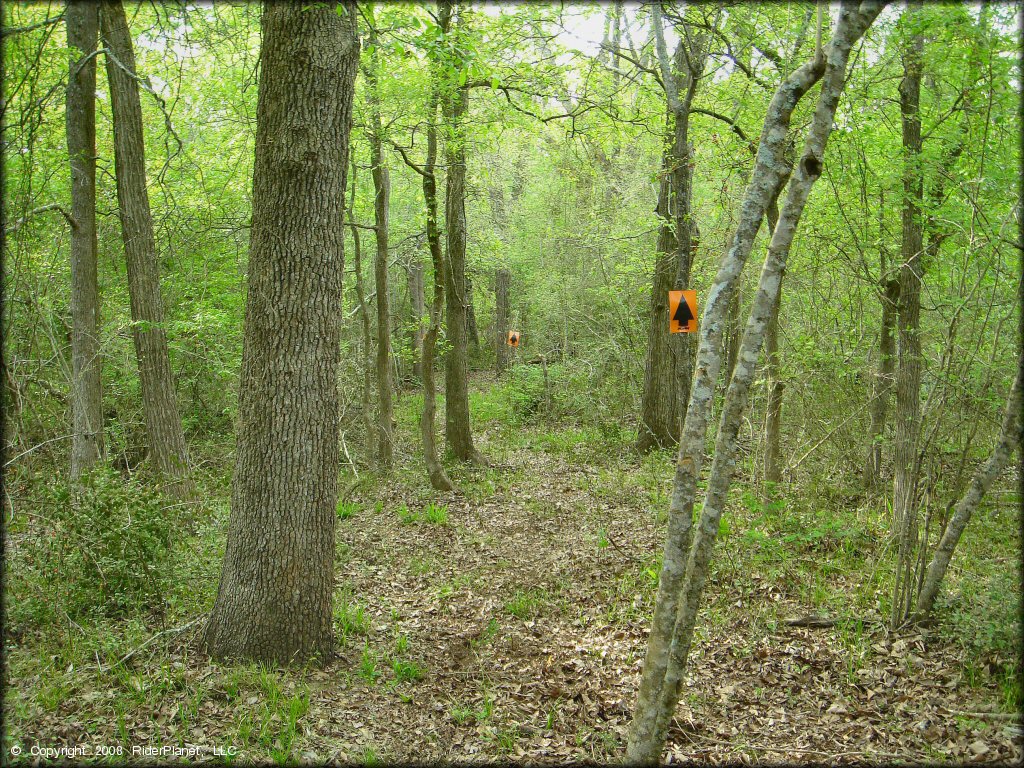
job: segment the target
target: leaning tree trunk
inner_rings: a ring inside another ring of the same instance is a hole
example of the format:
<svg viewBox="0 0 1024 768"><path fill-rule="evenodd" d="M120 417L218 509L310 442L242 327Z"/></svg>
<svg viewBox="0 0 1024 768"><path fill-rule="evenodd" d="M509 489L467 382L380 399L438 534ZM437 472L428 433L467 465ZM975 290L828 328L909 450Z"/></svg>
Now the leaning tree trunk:
<svg viewBox="0 0 1024 768"><path fill-rule="evenodd" d="M343 253L345 170L359 47L352 4L339 16L333 7L267 2L263 11L248 291L239 395L239 422L229 530L220 585L204 638L207 651L216 659L241 658L277 663L329 659L333 652L334 531L338 473L338 372Z"/></svg>
<svg viewBox="0 0 1024 768"><path fill-rule="evenodd" d="M508 269L498 269L495 273L496 327L496 374L499 378L507 369L509 362L509 347L507 343L509 328L509 298L511 275Z"/></svg>
<svg viewBox="0 0 1024 768"><path fill-rule="evenodd" d="M101 355L99 339L99 293L97 273L97 243L95 189L96 149L95 133L96 49L99 21L98 4L94 2L69 3L65 11L68 45L71 50L66 100L66 120L67 142L71 171L71 215L74 222L71 233L70 257L71 275L70 309L72 318L72 380L71 385L72 421L71 478L76 479L101 459L104 454L101 376Z"/></svg>
<svg viewBox="0 0 1024 768"><path fill-rule="evenodd" d="M465 193L466 161L464 121L469 101L468 90L450 82L445 86L442 98L442 115L446 130L446 158L447 164L446 215L447 257L445 265L445 286L447 339L450 347L445 359L445 423L447 446L454 456L463 461L486 462L473 445L468 397L467 320L469 299L465 274L467 233L466 228ZM441 28L447 36L457 34L458 24L452 24L452 2L439 2ZM452 45L451 55L457 55Z"/></svg>
<svg viewBox="0 0 1024 768"><path fill-rule="evenodd" d="M893 520L898 547L896 575L893 586L890 627L894 629L908 617L914 593L914 567L918 534L917 485L919 471L918 450L921 414L920 393L921 380L920 295L922 278L923 226L921 216L923 185L920 163L922 144L919 108L923 35L909 32L904 53L904 76L899 87L904 151L901 260L897 322L899 339L896 390L894 461ZM920 8L920 2L910 2L903 20L906 24Z"/></svg>
<svg viewBox="0 0 1024 768"><path fill-rule="evenodd" d="M669 527L656 607L636 710L630 730L626 758L629 763L654 763L659 759L680 692L699 605L736 456L736 438L769 316L778 298L778 288L799 219L813 183L821 173L824 151L843 84L850 50L881 9L881 4L864 3L860 12L843 5L834 37L823 56L799 68L782 83L769 106L753 172L731 249L724 256L706 302L700 333L700 346L675 477ZM788 189L786 202L768 251L732 381L727 392L699 524L691 546L692 516L711 402L721 363L720 341L728 304L767 208L789 171L783 157L787 127L796 104L824 72L822 89L801 160Z"/></svg>
<svg viewBox="0 0 1024 768"><path fill-rule="evenodd" d="M157 468L169 481L170 490L182 496L190 493L188 457L181 421L177 408L174 379L170 363L159 278L159 267L147 188L142 118L135 58L123 5L117 0L103 3L101 11L102 32L106 48L106 68L110 92L114 132L115 169L119 214L124 242L132 320L132 332L140 373L144 415L151 454Z"/></svg>
<svg viewBox="0 0 1024 768"><path fill-rule="evenodd" d="M1014 451L1021 449L1022 431L1022 401L1024 386L1024 353L1018 357L1018 370L1009 394L999 437L996 446L987 461L978 468L971 480L967 490L959 501L925 573L914 616L915 620L921 621L929 616L951 559L966 526L994 481L1005 469Z"/></svg>
<svg viewBox="0 0 1024 768"><path fill-rule="evenodd" d="M389 238L390 176L382 151L382 124L378 83L378 74L380 70L380 53L374 23L372 6L369 7L370 32L368 40L371 50L369 66L365 69L371 112L372 127L369 132L372 172L375 194L374 202L376 254L374 264L377 328L375 368L377 387L377 461L379 466L386 469L391 466L393 458L393 436L392 432L393 410L392 400L390 325L388 274Z"/></svg>

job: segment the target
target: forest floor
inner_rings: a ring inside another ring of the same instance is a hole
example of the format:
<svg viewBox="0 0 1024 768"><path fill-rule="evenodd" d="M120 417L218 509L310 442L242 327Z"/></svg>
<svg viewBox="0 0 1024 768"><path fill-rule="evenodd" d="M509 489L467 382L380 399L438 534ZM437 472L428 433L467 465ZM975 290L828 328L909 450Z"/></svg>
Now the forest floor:
<svg viewBox="0 0 1024 768"><path fill-rule="evenodd" d="M39 627L14 626L7 639L6 748L120 745L131 758L131 746L203 747L196 759L212 758L212 747L237 749L236 761L395 761L608 762L621 756L645 649L664 532L672 457L666 452L640 459L585 428L510 424L489 406L500 392L474 392L478 444L492 466L452 468L459 494L436 494L426 487L411 435L418 398L403 397L398 416L409 439L394 475L385 482L367 472L343 478L347 494L339 505L336 613L340 655L325 670L213 664L197 650L201 619L214 597L227 517L228 479L212 484L194 533L182 538L178 593L168 614ZM1016 504L990 504L969 529L935 627L890 634L878 620L888 581L884 503L846 495L832 483L784 491L782 500L764 506L741 478L725 517L680 708L669 737L673 761L730 762L1010 762L1022 757L1017 678L1020 524ZM791 626L786 620L814 615L835 620L821 628ZM13 526L13 544L33 532ZM183 627L148 642L162 627ZM11 579L21 578L16 554Z"/></svg>

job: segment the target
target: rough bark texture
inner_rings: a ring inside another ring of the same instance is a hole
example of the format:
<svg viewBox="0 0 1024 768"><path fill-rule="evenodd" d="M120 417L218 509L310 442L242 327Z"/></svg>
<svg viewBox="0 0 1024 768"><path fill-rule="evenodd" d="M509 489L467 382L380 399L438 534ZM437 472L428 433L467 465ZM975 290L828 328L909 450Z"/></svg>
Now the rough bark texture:
<svg viewBox="0 0 1024 768"><path fill-rule="evenodd" d="M904 76L899 87L904 153L901 259L897 321L898 331L898 359L895 388L896 394L894 457L893 521L898 543L897 575L894 581L890 626L895 628L908 616L913 596L913 572L918 531L917 491L919 468L917 456L920 428L921 344L919 334L923 239L921 212L923 185L920 163L922 143L919 111L923 36L908 34L904 52ZM920 9L920 3L910 2L906 12L908 17Z"/></svg>
<svg viewBox="0 0 1024 768"><path fill-rule="evenodd" d="M467 275L465 279L465 292L467 312L467 335L468 343L472 345L475 349L479 348L479 336L473 301L473 287L471 278Z"/></svg>
<svg viewBox="0 0 1024 768"><path fill-rule="evenodd" d="M484 463L482 456L475 449L472 438L468 397L467 332L468 294L465 272L466 260L466 238L465 186L466 168L465 141L463 121L468 109L469 91L450 83L443 91L441 99L442 116L446 131L445 151L447 170L446 203L446 235L445 286L447 339L450 347L445 359L445 424L447 447L460 460ZM439 2L440 25L447 35L457 35L458 24L453 22L453 2ZM450 54L456 55L454 45Z"/></svg>
<svg viewBox="0 0 1024 768"><path fill-rule="evenodd" d="M661 754L685 670L697 612L735 459L736 437L767 322L777 298L781 275L799 218L814 180L820 175L824 148L843 84L850 49L878 13L882 5L865 3L861 13L844 6L824 61L818 59L799 68L781 84L769 107L751 180L747 190L732 247L723 258L704 310L695 378L680 447L669 520L669 530L654 618L636 710L629 734L626 758L628 763L655 763ZM823 73L825 78L803 156L789 189L780 220L771 242L741 348L736 370L726 396L699 526L690 547L693 508L710 405L721 362L720 344L728 303L767 208L788 172L783 156L787 127L795 105Z"/></svg>
<svg viewBox="0 0 1024 768"><path fill-rule="evenodd" d="M669 337L668 298L675 276L676 239L674 226L669 208L670 172L673 162L673 145L666 137L666 147L663 157L657 205L657 212L661 222L657 238L655 268L650 297L650 318L641 404L641 414L636 445L636 450L642 453L678 444L680 407L678 403L679 393L676 387L676 360ZM666 123L671 123L671 109L666 118Z"/></svg>
<svg viewBox="0 0 1024 768"><path fill-rule="evenodd" d="M499 377L508 368L509 358L509 347L507 343L509 328L509 296L511 275L508 269L497 269L495 275L496 323L496 372Z"/></svg>
<svg viewBox="0 0 1024 768"><path fill-rule="evenodd" d="M181 421L177 408L174 380L169 357L159 279L159 268L147 188L141 107L133 47L123 7L119 1L103 3L101 10L102 35L108 52L105 56L114 126L115 169L119 214L124 242L132 320L132 332L140 373L144 415L151 455L156 467L168 480L168 489L183 496L190 493L188 457Z"/></svg>
<svg viewBox="0 0 1024 768"><path fill-rule="evenodd" d="M764 474L766 497L771 495L772 485L782 481L781 451L781 421L784 384L782 380L778 338L779 328L779 319L782 307L782 286L780 281L778 300L772 309L765 333L765 374L768 397L766 411L765 437ZM769 236L773 236L778 222L779 212L776 198L769 206L767 213Z"/></svg>
<svg viewBox="0 0 1024 768"><path fill-rule="evenodd" d="M914 618L920 621L927 617L933 609L935 600L953 554L966 526L994 481L1005 470L1014 451L1021 449L1022 431L1022 390L1024 386L1024 355L1018 359L1018 370L1009 395L998 441L988 460L978 468L971 480L967 490L959 501L927 568L918 600Z"/></svg>
<svg viewBox="0 0 1024 768"><path fill-rule="evenodd" d="M692 169L693 155L688 136L691 107L706 60L706 50L703 39L689 30L677 47L672 65L668 61L658 8L652 6L659 60L668 103L671 140L666 142L657 211L662 220L657 243L657 254L651 296L651 311L640 419L636 447L639 452L678 445L680 423L684 420L693 370L692 363L695 348L690 334L668 335L668 290L687 289L697 240L697 229L692 219ZM685 40L693 41L688 51Z"/></svg>
<svg viewBox="0 0 1024 768"><path fill-rule="evenodd" d="M340 307L343 270L342 218L353 90L359 51L353 6L339 16L333 7L267 2L263 10L249 273L239 404L237 452L227 544L217 598L205 634L205 647L215 659L242 658L280 663L314 658L325 661L333 655L332 609L335 511L338 473L338 382Z"/></svg>
<svg viewBox="0 0 1024 768"><path fill-rule="evenodd" d="M393 455L393 415L391 369L390 317L388 275L389 237L390 176L382 150L382 124L377 75L380 65L378 40L374 29L371 5L369 43L372 48L370 65L365 69L371 112L372 129L368 133L371 151L372 176L375 194L374 201L376 254L374 263L377 327L375 369L377 388L377 428L376 441L378 466L386 469L391 466Z"/></svg>
<svg viewBox="0 0 1024 768"><path fill-rule="evenodd" d="M97 274L97 245L95 191L95 115L96 59L91 55L96 49L99 21L99 4L87 1L68 4L65 13L68 45L71 50L66 98L66 130L71 172L71 215L74 221L70 247L71 289L70 294L72 366L71 394L73 434L71 453L71 478L76 479L101 459L104 453L99 325L99 294Z"/></svg>
<svg viewBox="0 0 1024 768"><path fill-rule="evenodd" d="M413 374L416 380L422 380L422 369L420 351L423 337L426 331L424 321L426 313L425 294L425 274L424 265L421 261L415 260L409 264L407 272L407 282L410 300L411 318L412 326L410 330L410 342L412 358Z"/></svg>
<svg viewBox="0 0 1024 768"><path fill-rule="evenodd" d="M361 243L359 229L354 219L357 166L353 152L351 167L351 177L346 181L350 187L350 201L348 210L350 229L353 241L355 284L362 334L363 382L361 400L361 413L364 435L365 452L368 462L376 455L375 446L376 431L373 424L372 411L372 339L370 318L366 302L362 272Z"/></svg>
<svg viewBox="0 0 1024 768"><path fill-rule="evenodd" d="M885 283L882 299L881 325L879 341L879 361L873 384L869 412L870 417L869 440L863 480L865 489L875 489L881 473L882 453L882 441L888 414L890 395L894 380L895 339L893 334L899 295L899 280L889 279Z"/></svg>

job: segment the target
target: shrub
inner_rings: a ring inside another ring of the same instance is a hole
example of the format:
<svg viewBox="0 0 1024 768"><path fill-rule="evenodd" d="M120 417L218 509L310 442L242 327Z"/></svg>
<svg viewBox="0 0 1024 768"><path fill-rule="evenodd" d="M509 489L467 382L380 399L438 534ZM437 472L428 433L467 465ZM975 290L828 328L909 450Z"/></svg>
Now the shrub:
<svg viewBox="0 0 1024 768"><path fill-rule="evenodd" d="M29 541L27 554L41 576L44 589L71 615L98 613L110 616L161 606L170 582L169 562L172 542L179 526L178 516L160 493L134 480L125 480L110 468L102 468L83 476L77 489L63 483L49 491L47 522L53 527L47 533Z"/></svg>

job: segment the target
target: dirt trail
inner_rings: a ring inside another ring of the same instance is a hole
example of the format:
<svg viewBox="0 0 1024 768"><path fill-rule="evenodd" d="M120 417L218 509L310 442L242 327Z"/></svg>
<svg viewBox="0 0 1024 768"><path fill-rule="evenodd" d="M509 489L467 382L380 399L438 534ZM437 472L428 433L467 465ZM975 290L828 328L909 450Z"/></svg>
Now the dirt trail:
<svg viewBox="0 0 1024 768"><path fill-rule="evenodd" d="M339 533L352 555L339 574L367 604L374 621L369 643L386 651L396 634L407 634L409 653L427 672L421 682L392 688L353 677L348 687L337 687L337 674L360 663L361 643L352 644L328 674L309 714L313 728L304 750L329 759L358 756L358 745L372 743L387 760L527 759L531 761L608 760L620 755L644 652L650 604L639 588L653 573L661 539L651 512L627 491L596 496L588 490L598 470L533 450L509 454L493 494L481 502L454 494L440 500L448 505L448 525L400 525L388 508L345 521ZM779 626L774 634L748 616L758 614L760 602L790 616L807 612L779 587L753 576L746 602L729 600L727 583L711 584L716 619L698 641L680 712L670 738L676 759L711 761L761 761L1007 759L1020 757L1016 725L997 721L994 726L952 715L969 708L955 650L925 644L921 635L875 640L874 660L851 676L846 649L834 630Z"/></svg>

